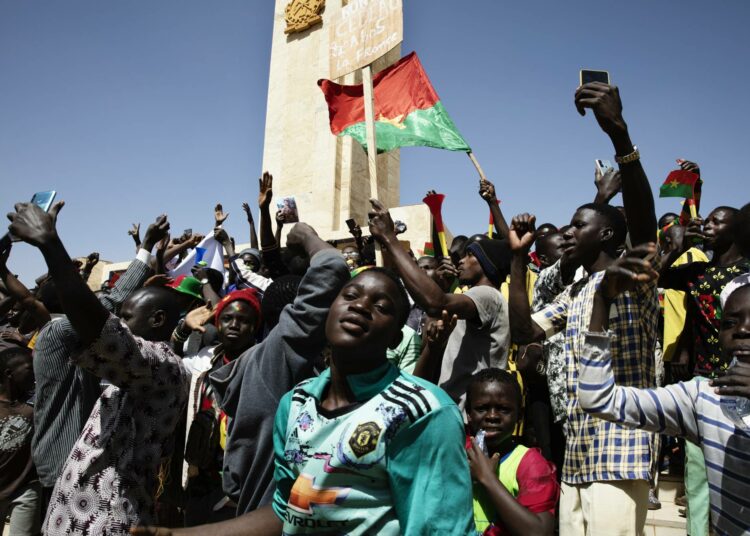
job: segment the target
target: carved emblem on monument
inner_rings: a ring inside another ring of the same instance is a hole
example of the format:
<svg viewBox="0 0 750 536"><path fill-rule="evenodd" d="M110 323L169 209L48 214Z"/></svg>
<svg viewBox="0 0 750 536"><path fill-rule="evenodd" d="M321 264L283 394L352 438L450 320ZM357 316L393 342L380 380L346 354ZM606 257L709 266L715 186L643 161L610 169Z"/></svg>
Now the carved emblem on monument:
<svg viewBox="0 0 750 536"><path fill-rule="evenodd" d="M315 25L323 21L320 14L325 4L325 0L292 0L285 6L285 20L287 24L284 30L286 34L294 33L302 31Z"/></svg>

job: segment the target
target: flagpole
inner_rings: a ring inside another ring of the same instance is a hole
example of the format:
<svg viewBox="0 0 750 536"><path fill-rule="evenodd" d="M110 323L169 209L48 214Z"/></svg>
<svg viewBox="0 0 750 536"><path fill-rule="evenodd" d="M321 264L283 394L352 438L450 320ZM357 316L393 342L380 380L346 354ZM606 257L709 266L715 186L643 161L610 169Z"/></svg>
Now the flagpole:
<svg viewBox="0 0 750 536"><path fill-rule="evenodd" d="M470 159L475 167L482 181L486 181L487 180L485 175L479 163L474 155L472 151L467 151L467 154Z"/></svg>
<svg viewBox="0 0 750 536"><path fill-rule="evenodd" d="M364 103L366 126L367 148L368 161L370 181L370 197L378 199L377 159L377 152L375 123L373 86L371 65L366 65L362 69L364 96Z"/></svg>
<svg viewBox="0 0 750 536"><path fill-rule="evenodd" d="M377 149L374 110L374 95L371 65L367 65L362 68L364 106L365 112L368 163L370 182L370 197L378 200L377 156ZM383 266L383 258L381 249L379 243L375 242L375 257L377 266Z"/></svg>

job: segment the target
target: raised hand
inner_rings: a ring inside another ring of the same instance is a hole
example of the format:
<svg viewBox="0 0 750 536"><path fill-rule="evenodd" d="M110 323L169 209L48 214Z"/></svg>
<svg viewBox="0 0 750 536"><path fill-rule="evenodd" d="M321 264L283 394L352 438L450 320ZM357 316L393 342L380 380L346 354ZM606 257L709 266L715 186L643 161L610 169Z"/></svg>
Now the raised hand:
<svg viewBox="0 0 750 536"><path fill-rule="evenodd" d="M450 316L447 310L443 310L440 319L429 318L425 324L423 331L423 338L432 350L436 350L441 351L445 346L449 338L457 323L458 317L456 314Z"/></svg>
<svg viewBox="0 0 750 536"><path fill-rule="evenodd" d="M214 209L215 224L214 227L218 227L222 225L224 221L229 217L229 213L224 213L222 204L217 203Z"/></svg>
<svg viewBox="0 0 750 536"><path fill-rule="evenodd" d="M167 236L170 226L165 213L156 218L156 221L147 228L142 245L142 248L150 252L156 244L166 236Z"/></svg>
<svg viewBox="0 0 750 536"><path fill-rule="evenodd" d="M91 267L92 268L98 263L100 258L100 254L97 252L93 252L88 255L86 259L86 263L87 267Z"/></svg>
<svg viewBox="0 0 750 536"><path fill-rule="evenodd" d="M231 242L228 233L222 228L218 227L214 229L214 239L221 244L225 246L227 243L231 244Z"/></svg>
<svg viewBox="0 0 750 536"><path fill-rule="evenodd" d="M242 203L242 208L245 213L246 213L248 223L249 222L250 223L254 222L251 210L249 205L246 201Z"/></svg>
<svg viewBox="0 0 750 536"><path fill-rule="evenodd" d="M8 214L8 217L11 222L9 229L12 235L23 241L40 248L57 238L56 221L59 212L64 205L64 201L59 201L52 206L48 213L35 204L31 203L18 203L14 206L16 212Z"/></svg>
<svg viewBox="0 0 750 536"><path fill-rule="evenodd" d="M494 185L489 180L480 179L479 194L482 199L489 203L495 202L497 198Z"/></svg>
<svg viewBox="0 0 750 536"><path fill-rule="evenodd" d="M621 175L620 171L610 167L603 175L597 166L595 166L595 184L597 191L595 202L602 203L607 203L621 190L622 184Z"/></svg>
<svg viewBox="0 0 750 536"><path fill-rule="evenodd" d="M188 243L190 248L197 246L201 241L205 238L204 235L198 234L192 234L187 240Z"/></svg>
<svg viewBox="0 0 750 536"><path fill-rule="evenodd" d="M700 176L700 169L697 163L689 161L682 159L675 160L682 170L689 171L694 173Z"/></svg>
<svg viewBox="0 0 750 536"><path fill-rule="evenodd" d="M140 243L140 223L133 223L132 225L132 229L128 230L128 235L132 236L133 238L136 242Z"/></svg>
<svg viewBox="0 0 750 536"><path fill-rule="evenodd" d="M657 252L655 243L644 243L626 251L624 255L615 260L605 271L605 275L598 290L607 298L612 299L623 292L634 289L636 285L657 280L659 275L653 266L651 260Z"/></svg>
<svg viewBox="0 0 750 536"><path fill-rule="evenodd" d="M272 188L273 190L273 178L271 174L266 171L259 180L259 189L258 204L260 208L269 208L273 195Z"/></svg>
<svg viewBox="0 0 750 536"><path fill-rule="evenodd" d="M214 314L213 310L208 306L201 306L189 312L185 318L185 326L192 331L198 331L205 334L205 329L204 325L210 321Z"/></svg>
<svg viewBox="0 0 750 536"><path fill-rule="evenodd" d="M442 257L438 266L436 269L436 274L438 278L448 283L452 283L454 279L458 277L458 270L454 265L450 257Z"/></svg>
<svg viewBox="0 0 750 536"><path fill-rule="evenodd" d="M368 212L370 235L377 240L381 241L386 239L393 238L396 236L394 223L387 208L378 200L373 198L370 201L372 209Z"/></svg>
<svg viewBox="0 0 750 536"><path fill-rule="evenodd" d="M591 109L603 131L610 135L622 132L628 129L622 116L622 104L617 87L599 82L590 82L579 87L575 94L575 105L580 115L585 115L586 108Z"/></svg>
<svg viewBox="0 0 750 536"><path fill-rule="evenodd" d="M508 235L509 246L512 252L517 253L527 254L534 242L535 230L535 224L536 216L526 213L515 216L512 220Z"/></svg>

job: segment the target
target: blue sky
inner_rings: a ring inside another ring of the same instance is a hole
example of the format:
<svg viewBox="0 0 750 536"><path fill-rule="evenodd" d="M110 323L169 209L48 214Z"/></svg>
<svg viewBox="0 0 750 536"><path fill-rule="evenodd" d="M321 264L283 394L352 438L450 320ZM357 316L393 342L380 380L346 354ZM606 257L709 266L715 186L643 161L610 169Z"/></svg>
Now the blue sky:
<svg viewBox="0 0 750 536"><path fill-rule="evenodd" d="M60 233L73 256L96 250L108 260L124 260L132 256L132 242L125 232L133 221L150 222L161 212L168 213L175 232L187 227L204 230L211 226L213 204L220 200L231 214L226 227L242 241L247 231L240 205L243 198L254 204L262 157L273 1L126 0L115 2L71 0L65 2L0 0L0 179L4 211L40 190L56 189L67 204L60 217ZM612 148L592 117L580 118L572 104L580 67L609 70L623 97L624 114L655 190L680 156L700 162L704 174L704 207L750 202L750 193L743 163L750 145L747 54L750 50L750 3L679 1L613 3L600 1L474 2L405 0L403 53L416 49L446 108L496 186L506 215L528 210L547 222L566 223L576 206L593 199L593 159L612 158ZM484 231L488 214L478 195L476 173L464 154L423 148L401 150L401 203L417 203L429 187L446 193L445 219L454 234ZM39 252L22 244L15 247L8 265L28 283L45 268ZM657 200L658 213L677 209L676 199Z"/></svg>

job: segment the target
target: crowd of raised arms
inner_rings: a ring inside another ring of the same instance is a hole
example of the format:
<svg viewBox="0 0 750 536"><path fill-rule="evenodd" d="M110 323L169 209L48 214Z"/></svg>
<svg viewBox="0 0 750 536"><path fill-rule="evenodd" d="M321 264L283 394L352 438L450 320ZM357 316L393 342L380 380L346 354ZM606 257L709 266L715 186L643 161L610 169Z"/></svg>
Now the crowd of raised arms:
<svg viewBox="0 0 750 536"><path fill-rule="evenodd" d="M596 173L591 203L570 208L571 221L538 225L530 212L505 220L491 182L482 179L476 203L487 204L494 215L494 233L454 237L447 254L418 257L400 242L387 207L372 198L368 234L354 224L349 242L328 242L306 223L291 224L282 246L283 213L271 214L273 178L266 172L260 180L258 235L250 208L245 202L251 248L238 251L222 225L227 216L217 204L213 237L221 246L223 271L201 260L188 267L192 275L168 276L205 238L189 233L170 240L168 217L159 215L140 238L140 224L129 231L138 251L126 271L94 293L87 282L99 255L73 261L55 227L64 203L56 202L47 213L34 203L18 203L9 215L12 236L40 250L48 270L30 291L10 272L11 248L0 257L0 526L10 523L10 534L88 535L443 534L605 536L643 534L648 508L658 507L656 482L661 469L684 471L689 535L750 534L750 369L750 205L704 209L705 218L666 214L657 220L652 190L624 119L618 88L595 82L577 88L574 99L580 115L593 112L599 127L611 140L619 169ZM681 169L700 175L698 163L679 159ZM607 204L621 191L623 207Z"/></svg>

